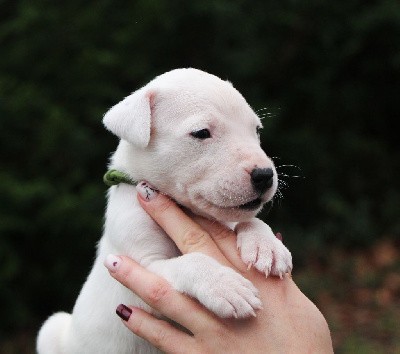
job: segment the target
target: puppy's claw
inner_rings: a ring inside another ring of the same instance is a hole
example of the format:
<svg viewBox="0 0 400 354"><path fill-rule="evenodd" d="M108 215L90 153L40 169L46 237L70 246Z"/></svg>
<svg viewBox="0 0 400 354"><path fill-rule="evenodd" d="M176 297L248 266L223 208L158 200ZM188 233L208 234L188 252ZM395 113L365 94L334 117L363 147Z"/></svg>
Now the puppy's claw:
<svg viewBox="0 0 400 354"><path fill-rule="evenodd" d="M271 264L266 268L265 273L266 278L268 278L271 273L272 268L272 264Z"/></svg>
<svg viewBox="0 0 400 354"><path fill-rule="evenodd" d="M254 220L255 221L239 224L236 228L238 239L238 243L240 246L241 257L249 269L253 266L267 277L270 275L276 276L283 280L284 274L291 271L292 267L292 259L290 253L280 240L276 237L268 226L260 221Z"/></svg>

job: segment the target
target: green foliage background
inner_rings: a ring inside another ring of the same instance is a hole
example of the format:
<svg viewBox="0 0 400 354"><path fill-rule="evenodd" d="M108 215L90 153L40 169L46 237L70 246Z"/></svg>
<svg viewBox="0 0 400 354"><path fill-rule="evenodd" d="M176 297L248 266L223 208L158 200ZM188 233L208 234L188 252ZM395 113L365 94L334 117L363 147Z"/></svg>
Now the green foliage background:
<svg viewBox="0 0 400 354"><path fill-rule="evenodd" d="M300 267L306 258L318 254L323 257L326 247L339 246L354 249L367 246L383 235L394 238L400 234L399 178L400 174L399 140L396 122L399 118L400 46L400 3L395 0L371 1L296 1L204 0L182 1L148 0L126 1L22 1L0 1L0 145L1 149L0 190L0 310L2 315L0 337L27 329L36 330L39 323L55 310L70 310L94 258L94 245L101 235L106 189L101 180L110 154L118 142L101 125L102 116L108 108L158 74L177 67L196 67L230 80L243 94L256 110L265 108L263 147L278 165L297 165L278 168L281 173L302 178L281 177L290 186L282 190L285 199L277 201L269 213L262 216L276 229L282 232L295 257L295 266Z"/></svg>

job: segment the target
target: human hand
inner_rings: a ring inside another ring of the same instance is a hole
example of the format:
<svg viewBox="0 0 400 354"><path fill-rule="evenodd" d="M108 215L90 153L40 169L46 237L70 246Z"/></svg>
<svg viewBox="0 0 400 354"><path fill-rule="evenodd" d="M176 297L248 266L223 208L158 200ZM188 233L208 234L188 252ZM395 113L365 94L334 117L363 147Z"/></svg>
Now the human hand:
<svg viewBox="0 0 400 354"><path fill-rule="evenodd" d="M229 266L247 278L258 288L264 309L257 311L257 317L243 320L233 319L225 320L218 318L194 300L174 290L167 281L145 269L131 259L122 256L116 257L117 267L109 267L111 275L142 298L145 302L165 316L188 330L190 334L174 326L165 320L159 319L138 308L120 305L117 312L124 321L123 322L132 332L144 338L163 351L170 353L245 353L264 353L269 352L300 353L304 352L321 353L333 352L329 330L325 319L313 303L302 294L288 274L282 279L267 277L253 269L248 270L238 254L235 233L224 225L196 216L189 217L173 201L155 191L151 198L147 199L137 195L142 206L173 240L182 253L201 252L212 257L222 264Z"/></svg>

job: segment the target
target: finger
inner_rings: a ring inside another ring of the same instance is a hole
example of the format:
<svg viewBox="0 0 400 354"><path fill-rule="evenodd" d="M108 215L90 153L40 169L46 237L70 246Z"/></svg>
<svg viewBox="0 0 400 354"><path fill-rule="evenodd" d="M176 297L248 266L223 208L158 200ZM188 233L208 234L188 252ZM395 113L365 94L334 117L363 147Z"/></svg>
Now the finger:
<svg viewBox="0 0 400 354"><path fill-rule="evenodd" d="M230 265L229 263L219 250L215 243L207 232L203 229L180 209L172 200L163 194L159 193L146 182L142 182L137 185L138 199L143 208L172 239L183 254L194 252L200 252L208 255L225 265Z"/></svg>
<svg viewBox="0 0 400 354"><path fill-rule="evenodd" d="M226 259L235 267L241 272L244 273L244 272L248 273L248 268L241 258L237 245L237 237L235 232L227 226L223 224L198 216L194 216L193 220L201 226L210 236Z"/></svg>
<svg viewBox="0 0 400 354"><path fill-rule="evenodd" d="M125 307L123 310L129 314L119 315L123 320L124 325L128 328L135 334L143 338L164 352L171 353L184 353L187 348L191 348L195 343L193 337L177 329L167 322L156 318L145 311L134 307ZM128 312L130 309L131 313Z"/></svg>
<svg viewBox="0 0 400 354"><path fill-rule="evenodd" d="M144 268L128 257L122 256L109 255L104 262L112 277L113 277L137 295L150 306L165 316L176 322L194 333L201 329L212 324L216 321L212 314L195 301L175 290L166 280Z"/></svg>

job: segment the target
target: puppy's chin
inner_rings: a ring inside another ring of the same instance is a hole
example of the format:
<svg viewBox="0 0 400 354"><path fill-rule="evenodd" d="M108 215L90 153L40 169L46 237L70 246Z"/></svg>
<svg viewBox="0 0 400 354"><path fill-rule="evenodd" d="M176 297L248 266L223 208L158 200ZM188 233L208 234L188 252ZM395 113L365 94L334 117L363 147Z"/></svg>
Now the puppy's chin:
<svg viewBox="0 0 400 354"><path fill-rule="evenodd" d="M179 205L190 211L190 212L203 217L221 222L242 222L247 221L253 218L262 210L263 206L271 200L273 196L273 193L268 193L260 197L254 196L241 204L232 205L232 201L229 199L229 203L225 204L226 200L213 200L204 196L204 194L197 192L191 193L177 193L177 195L172 197Z"/></svg>
<svg viewBox="0 0 400 354"><path fill-rule="evenodd" d="M184 199L177 198L173 198L178 204L186 209L190 210L190 212L203 217L221 222L242 222L247 221L255 217L262 209L265 204L269 201L266 197L253 199L245 203L236 206L215 204L198 194L187 197L186 195Z"/></svg>
<svg viewBox="0 0 400 354"><path fill-rule="evenodd" d="M191 211L196 214L212 220L215 220L221 222L242 222L247 221L251 219L257 215L261 211L263 204L258 207L253 209L242 209L238 207L232 208L222 208L214 206L206 206L208 207L203 209L195 208L190 208Z"/></svg>

